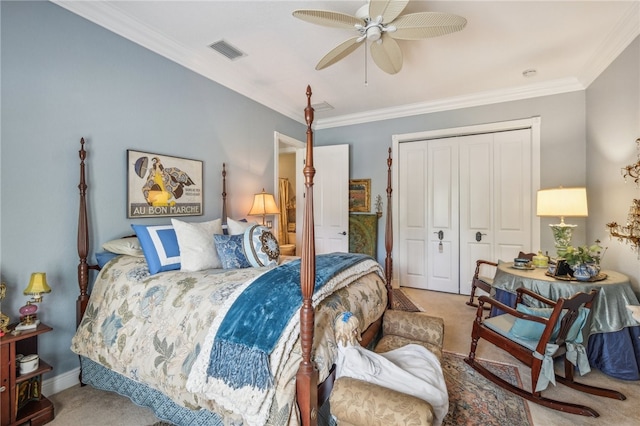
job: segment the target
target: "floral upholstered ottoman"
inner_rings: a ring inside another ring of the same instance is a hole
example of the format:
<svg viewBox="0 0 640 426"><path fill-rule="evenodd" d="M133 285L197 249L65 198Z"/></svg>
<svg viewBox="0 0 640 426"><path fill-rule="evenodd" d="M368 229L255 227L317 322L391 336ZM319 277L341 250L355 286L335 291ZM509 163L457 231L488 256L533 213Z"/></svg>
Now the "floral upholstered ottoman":
<svg viewBox="0 0 640 426"><path fill-rule="evenodd" d="M336 419L339 426L360 425L364 426L387 425L439 425L442 419L436 416L436 410L442 417L442 406L438 411L426 400L381 385L343 375L336 380L330 398L331 413ZM389 310L384 314L382 331L383 335L375 348L375 353L384 353L411 344L415 344L425 347L441 361L444 335L444 323L442 318L433 317L421 312L408 312L396 310Z"/></svg>

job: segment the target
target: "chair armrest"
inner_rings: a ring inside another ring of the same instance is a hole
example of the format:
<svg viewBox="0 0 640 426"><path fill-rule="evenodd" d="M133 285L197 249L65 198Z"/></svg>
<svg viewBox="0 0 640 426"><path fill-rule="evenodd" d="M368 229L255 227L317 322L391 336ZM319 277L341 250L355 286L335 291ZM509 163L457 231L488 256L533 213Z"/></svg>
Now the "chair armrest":
<svg viewBox="0 0 640 426"><path fill-rule="evenodd" d="M544 297L536 293L529 289L523 288L525 287L521 287L516 289L517 295L516 303L522 303L523 299L523 295L529 296L537 300L550 306L555 307L557 302L550 299Z"/></svg>
<svg viewBox="0 0 640 426"><path fill-rule="evenodd" d="M432 425L434 420L434 414L432 406L427 402L416 397L377 385L348 377L341 377L335 381L330 398L330 411L337 419L339 424L349 424L356 425L371 424L373 419L384 419L384 424L409 424Z"/></svg>
<svg viewBox="0 0 640 426"><path fill-rule="evenodd" d="M383 324L383 335L395 335L409 339L418 340L442 347L444 338L444 321L442 318L430 316L422 312L409 312L397 310L387 310L384 315Z"/></svg>
<svg viewBox="0 0 640 426"><path fill-rule="evenodd" d="M545 325L550 321L546 318L538 316L525 314L495 299L485 296L480 296L478 300L479 302L479 307L477 313L477 317L476 321L481 321L483 312L482 313L482 308L484 303L489 303L491 306L501 310L515 317L523 319L541 323Z"/></svg>

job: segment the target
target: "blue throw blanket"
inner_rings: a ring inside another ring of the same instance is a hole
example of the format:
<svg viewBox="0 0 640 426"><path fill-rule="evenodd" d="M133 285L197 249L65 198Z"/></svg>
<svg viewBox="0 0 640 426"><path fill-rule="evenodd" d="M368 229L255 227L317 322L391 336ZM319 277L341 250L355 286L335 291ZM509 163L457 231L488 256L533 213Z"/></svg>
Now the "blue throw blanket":
<svg viewBox="0 0 640 426"><path fill-rule="evenodd" d="M215 337L210 356L207 371L207 376L223 380L229 387L237 389L244 386L251 386L263 390L274 385L269 366L269 357L285 328L301 305L302 298L300 286L300 260L295 260L273 269L260 276L239 295L222 321ZM314 293L320 289L334 276L350 266L371 258L367 255L344 253L333 253L316 256L316 275Z"/></svg>

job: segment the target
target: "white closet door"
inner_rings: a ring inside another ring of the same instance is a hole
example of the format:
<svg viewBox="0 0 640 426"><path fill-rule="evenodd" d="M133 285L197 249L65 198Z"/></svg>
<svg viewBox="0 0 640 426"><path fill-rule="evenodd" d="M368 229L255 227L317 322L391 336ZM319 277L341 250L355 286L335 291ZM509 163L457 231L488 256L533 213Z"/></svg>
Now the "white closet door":
<svg viewBox="0 0 640 426"><path fill-rule="evenodd" d="M492 133L401 143L399 147L399 236L398 265L400 285L454 293L469 294L476 259L511 260L521 251L531 252L533 213L532 199L531 130L525 129Z"/></svg>
<svg viewBox="0 0 640 426"><path fill-rule="evenodd" d="M427 246L428 242L427 231L427 193L425 189L427 185L427 146L422 142L408 142L400 145L398 165L399 177L398 189L393 195L398 197L399 207L399 242L397 264L401 285L418 288L427 288Z"/></svg>
<svg viewBox="0 0 640 426"><path fill-rule="evenodd" d="M460 137L460 229L461 241L460 264L460 294L469 294L476 260L481 259L494 261L498 260L511 261L520 251L531 252L533 212L531 182L531 131L528 129L518 130Z"/></svg>

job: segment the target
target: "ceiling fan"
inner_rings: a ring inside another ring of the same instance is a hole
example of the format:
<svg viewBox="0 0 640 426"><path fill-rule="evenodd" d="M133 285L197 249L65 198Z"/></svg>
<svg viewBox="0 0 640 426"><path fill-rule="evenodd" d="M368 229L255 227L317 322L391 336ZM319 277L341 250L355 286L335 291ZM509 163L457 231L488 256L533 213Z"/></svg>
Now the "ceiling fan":
<svg viewBox="0 0 640 426"><path fill-rule="evenodd" d="M452 14L437 12L424 12L401 15L410 0L369 0L368 4L361 7L354 16L339 12L320 10L297 10L293 12L293 16L307 22L330 27L356 30L358 35L347 40L333 49L322 58L316 66L316 70L320 70L334 64L356 50L363 42L370 41L371 56L378 67L389 74L395 74L401 70L403 61L402 52L399 45L395 39L408 40L415 40L443 35L462 30L467 22L465 18Z"/></svg>

